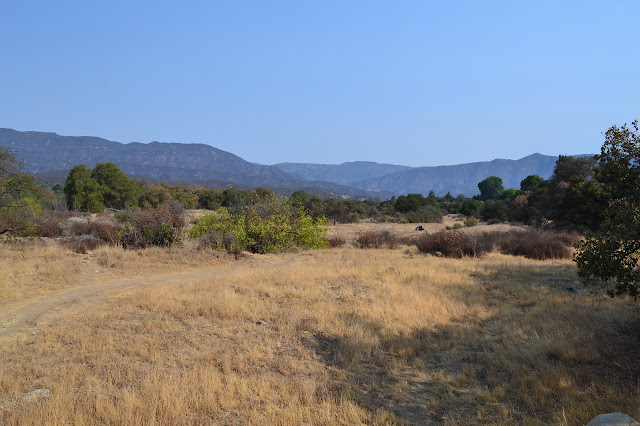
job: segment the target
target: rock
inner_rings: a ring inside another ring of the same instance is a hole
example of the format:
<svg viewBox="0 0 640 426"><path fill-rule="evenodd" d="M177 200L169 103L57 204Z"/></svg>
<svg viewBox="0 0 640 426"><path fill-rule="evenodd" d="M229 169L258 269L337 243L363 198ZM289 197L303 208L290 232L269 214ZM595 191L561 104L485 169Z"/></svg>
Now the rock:
<svg viewBox="0 0 640 426"><path fill-rule="evenodd" d="M436 251L434 254L434 256L438 257L442 257L443 255L440 251Z"/></svg>
<svg viewBox="0 0 640 426"><path fill-rule="evenodd" d="M267 322L266 322L262 320L259 320L254 324L259 325L267 325Z"/></svg>
<svg viewBox="0 0 640 426"><path fill-rule="evenodd" d="M394 267L390 267L386 270L389 272L396 275L400 275L400 273L398 269Z"/></svg>
<svg viewBox="0 0 640 426"><path fill-rule="evenodd" d="M604 414L599 415L589 422L586 426L640 426L639 422L633 418L625 414L618 412L614 413L610 413Z"/></svg>
<svg viewBox="0 0 640 426"><path fill-rule="evenodd" d="M586 289L578 287L572 284L569 284L564 287L564 291L565 290L573 293L586 294L590 292Z"/></svg>
<svg viewBox="0 0 640 426"><path fill-rule="evenodd" d="M23 398L24 402L29 403L38 402L47 399L51 397L51 391L45 388L41 388L32 391L25 394Z"/></svg>

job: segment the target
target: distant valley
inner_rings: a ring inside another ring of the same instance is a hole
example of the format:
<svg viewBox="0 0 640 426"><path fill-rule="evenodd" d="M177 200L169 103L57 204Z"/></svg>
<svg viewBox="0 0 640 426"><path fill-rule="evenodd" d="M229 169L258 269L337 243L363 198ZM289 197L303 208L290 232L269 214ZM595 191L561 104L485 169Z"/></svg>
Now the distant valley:
<svg viewBox="0 0 640 426"><path fill-rule="evenodd" d="M426 195L433 189L438 196L449 192L453 195L463 194L470 196L478 192L477 183L489 176L502 177L505 187L519 188L520 181L529 175L536 174L544 178L551 176L557 157L535 154L516 160L497 159L492 161L433 167L415 167L359 161L333 165L306 163L281 163L271 166L251 163L231 153L203 144L169 143L120 143L96 137L80 136L66 136L45 132L22 132L10 129L0 129L0 145L14 150L23 161L28 172L36 174L43 180L53 183L63 182L70 168L77 164L84 164L91 168L98 162L114 162L131 177L185 184L196 184L208 187L235 187L242 188L269 187L287 195L298 189L323 196L347 199L381 198L410 193L419 193Z"/></svg>

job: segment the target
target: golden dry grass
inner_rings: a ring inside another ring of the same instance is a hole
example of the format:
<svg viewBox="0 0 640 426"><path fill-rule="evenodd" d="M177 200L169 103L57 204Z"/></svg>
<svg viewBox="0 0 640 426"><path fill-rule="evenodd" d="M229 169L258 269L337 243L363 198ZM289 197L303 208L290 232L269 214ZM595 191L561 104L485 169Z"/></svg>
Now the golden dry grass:
<svg viewBox="0 0 640 426"><path fill-rule="evenodd" d="M395 250L338 249L273 256L249 256L224 273L203 278L171 281L122 293L52 315L35 333L6 339L0 349L0 424L393 424L416 423L473 424L583 424L600 412L623 411L640 418L637 305L629 300L568 293L562 287L578 283L573 263L566 261L542 262L497 255L479 259L454 260L423 256L406 248ZM52 390L52 398L33 406L20 402L23 393L42 387Z"/></svg>
<svg viewBox="0 0 640 426"><path fill-rule="evenodd" d="M415 238L419 237L425 233L434 233L443 230L447 227L451 227L456 223L464 223L466 218L461 215L450 214L444 216L442 223L375 223L364 221L356 223L329 225L327 235L328 238L342 238L348 244L352 244L357 238L360 233L369 232L380 232L387 231L400 238ZM463 232L472 233L513 230L514 226L507 224L498 224L490 225L482 221L480 224L472 227L464 227L460 229ZM415 231L418 225L424 226L424 231Z"/></svg>
<svg viewBox="0 0 640 426"><path fill-rule="evenodd" d="M76 284L83 271L81 258L68 251L51 241L40 239L36 241L27 240L8 243L0 242L0 306L5 302L37 296L58 291Z"/></svg>
<svg viewBox="0 0 640 426"><path fill-rule="evenodd" d="M207 265L223 266L231 261L232 257L225 253L197 249L195 243L188 241L182 246L167 248L154 247L143 250L124 250L120 247L110 246L102 246L86 254L78 254L61 246L53 240L46 238L26 239L9 242L0 242L0 309L8 304L18 305L37 297L58 292L71 287L102 280L159 275L173 272L199 269Z"/></svg>

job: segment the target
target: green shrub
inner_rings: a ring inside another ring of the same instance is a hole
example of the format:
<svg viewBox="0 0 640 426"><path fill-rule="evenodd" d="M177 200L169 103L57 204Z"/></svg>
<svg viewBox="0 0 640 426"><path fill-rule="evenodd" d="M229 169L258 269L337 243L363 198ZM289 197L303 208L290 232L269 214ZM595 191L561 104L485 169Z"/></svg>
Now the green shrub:
<svg viewBox="0 0 640 426"><path fill-rule="evenodd" d="M470 216L464 221L464 225L468 227L471 227L476 225L480 222L479 221L476 217L472 216Z"/></svg>
<svg viewBox="0 0 640 426"><path fill-rule="evenodd" d="M463 225L461 223L457 222L455 222L452 227L454 229L458 229L462 228Z"/></svg>
<svg viewBox="0 0 640 426"><path fill-rule="evenodd" d="M307 249L328 247L329 243L325 238L327 227L326 219L322 218L314 219L300 207L294 207L283 200L273 199L252 206L237 214L232 214L224 207L213 213L196 220L190 232L191 238L200 238L202 243L217 248L223 248L233 253L237 253L245 250L255 253L274 253L287 251L297 248Z"/></svg>

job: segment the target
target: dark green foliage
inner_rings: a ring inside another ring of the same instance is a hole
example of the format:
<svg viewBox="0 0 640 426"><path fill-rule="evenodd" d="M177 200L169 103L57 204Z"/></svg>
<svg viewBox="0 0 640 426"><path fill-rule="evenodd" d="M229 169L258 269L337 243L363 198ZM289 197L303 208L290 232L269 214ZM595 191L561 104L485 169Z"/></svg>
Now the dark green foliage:
<svg viewBox="0 0 640 426"><path fill-rule="evenodd" d="M490 199L485 201L483 208L480 215L483 220L488 221L492 223L496 223L504 221L506 219L508 210L507 211L507 206L504 201L500 200L494 200Z"/></svg>
<svg viewBox="0 0 640 426"><path fill-rule="evenodd" d="M64 192L67 198L67 202L69 210L79 210L88 211L96 213L104 210L105 206L100 186L97 182L91 175L91 170L84 165L77 165L72 168L64 186Z"/></svg>
<svg viewBox="0 0 640 426"><path fill-rule="evenodd" d="M359 221L360 216L357 212L353 210L354 205L351 203L339 200L330 199L325 201L324 206L326 218L334 223L351 223Z"/></svg>
<svg viewBox="0 0 640 426"><path fill-rule="evenodd" d="M480 191L480 195L479 197L481 200L498 199L504 190L503 183L502 179L495 176L491 176L478 183L478 187Z"/></svg>
<svg viewBox="0 0 640 426"><path fill-rule="evenodd" d="M407 222L412 223L437 223L442 222L442 218L445 212L436 206L426 205L418 210L409 212L404 214L404 218Z"/></svg>
<svg viewBox="0 0 640 426"><path fill-rule="evenodd" d="M586 180L591 179L594 173L594 168L596 163L593 157L577 157L560 155L555 165L553 174L549 181L551 185L556 185L562 182L569 182L573 179Z"/></svg>
<svg viewBox="0 0 640 426"><path fill-rule="evenodd" d="M435 197L429 199L425 198L422 194L412 194L414 193L406 195L408 196L400 195L395 202L395 209L399 212L403 213L419 211L422 207L429 205L437 205L435 202Z"/></svg>
<svg viewBox="0 0 640 426"><path fill-rule="evenodd" d="M126 174L119 169L114 163L109 162L107 163L97 163L91 173L91 177L95 180L100 187L103 201L107 208L121 209L137 207L142 191L138 183L133 180L128 178Z"/></svg>
<svg viewBox="0 0 640 426"><path fill-rule="evenodd" d="M534 191L540 187L545 183L545 180L541 177L537 175L530 175L521 181L520 186L520 190L523 192Z"/></svg>
<svg viewBox="0 0 640 426"><path fill-rule="evenodd" d="M459 211L466 216L472 216L479 217L484 206L484 202L479 200L465 199L462 203L461 207L460 207Z"/></svg>
<svg viewBox="0 0 640 426"><path fill-rule="evenodd" d="M612 126L605 134L605 140L600 155L596 156L598 163L595 177L602 185L602 193L606 195L607 205L603 212L603 221L599 231L588 234L580 246L576 259L580 275L584 280L593 279L603 283L614 281L615 285L607 290L610 296L628 294L636 298L640 295L640 269L638 265L640 258L640 135L638 131L638 122L634 121L632 128Z"/></svg>

